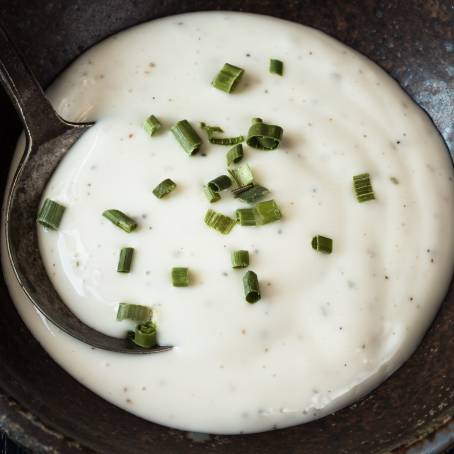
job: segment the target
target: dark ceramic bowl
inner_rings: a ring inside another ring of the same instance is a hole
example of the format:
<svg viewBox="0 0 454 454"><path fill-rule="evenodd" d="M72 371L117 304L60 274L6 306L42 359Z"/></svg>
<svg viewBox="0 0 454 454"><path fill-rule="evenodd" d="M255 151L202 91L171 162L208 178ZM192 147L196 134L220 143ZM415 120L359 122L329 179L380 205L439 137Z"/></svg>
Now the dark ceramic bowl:
<svg viewBox="0 0 454 454"><path fill-rule="evenodd" d="M441 452L454 434L454 294L452 286L436 319L415 354L391 378L358 403L323 419L304 425L262 434L230 436L196 436L147 422L113 406L90 392L55 364L30 334L16 313L2 278L0 278L0 426L14 439L37 452L79 453L92 451L127 454L140 453L274 453L300 453L315 454L405 452L411 445L419 452ZM319 28L365 54L387 70L432 117L452 153L454 146L454 0L319 0L283 1L261 0L198 1L180 0L0 0L0 17L42 84L46 87L65 66L85 50L109 35L141 22L168 15L191 11L220 9L255 12L284 18ZM8 169L20 128L19 120L4 94L0 91L0 183L3 192Z"/></svg>

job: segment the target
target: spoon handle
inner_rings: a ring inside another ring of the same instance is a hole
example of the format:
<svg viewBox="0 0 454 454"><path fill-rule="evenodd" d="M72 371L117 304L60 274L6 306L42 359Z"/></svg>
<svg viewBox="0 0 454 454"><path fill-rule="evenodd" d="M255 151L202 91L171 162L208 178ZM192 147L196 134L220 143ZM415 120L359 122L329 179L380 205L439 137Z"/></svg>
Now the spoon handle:
<svg viewBox="0 0 454 454"><path fill-rule="evenodd" d="M30 149L34 142L40 144L62 133L67 127L55 111L49 101L46 97L39 83L18 52L15 46L2 26L0 24L0 81L6 90L23 123L26 133Z"/></svg>

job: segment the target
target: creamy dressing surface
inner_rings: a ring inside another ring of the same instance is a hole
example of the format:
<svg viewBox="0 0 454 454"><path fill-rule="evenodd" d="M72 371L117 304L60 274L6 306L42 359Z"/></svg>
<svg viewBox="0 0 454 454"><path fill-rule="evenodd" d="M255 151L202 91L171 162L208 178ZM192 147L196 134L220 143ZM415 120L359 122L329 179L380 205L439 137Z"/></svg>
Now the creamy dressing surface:
<svg viewBox="0 0 454 454"><path fill-rule="evenodd" d="M442 140L428 118L387 74L366 58L316 30L269 17L221 12L175 16L144 24L110 38L85 53L62 74L48 92L60 115L74 121L96 120L96 125L73 147L52 178L44 195L68 207L58 233L39 228L40 247L50 277L66 303L85 323L110 335L123 336L134 324L115 321L119 301L153 306L159 313L159 344L176 346L172 351L158 355L130 356L95 350L65 335L39 315L20 290L2 251L3 263L10 291L22 318L52 357L79 381L110 402L151 421L183 429L215 433L256 432L311 421L351 403L387 378L414 350L440 305L453 271L453 168ZM209 145L198 122L221 126L227 135L245 134L253 116L284 127L284 139L279 149L265 153L246 147L245 157L259 183L269 187L283 214L283 220L261 227L236 227L226 237L204 225L203 218L208 207L231 216L243 203L226 194L221 201L210 206L201 190L204 183L225 172L227 147ZM230 251L249 249L252 269L258 274L263 299L254 305L245 303L242 284L243 270L231 270ZM180 119L188 119L205 139L201 154L188 158L168 129ZM226 61L245 69L245 77L231 96L212 87L211 80ZM352 176L369 171L377 200L359 204L352 191ZM100 216L104 209L117 208L138 220L139 228L129 235ZM171 286L170 269L176 266L190 267L192 286L178 289ZM131 274L116 273L119 250L127 245L136 249ZM319 255L309 244L316 233L333 238L333 254ZM165 178L172 178L179 187L169 197L159 200L150 191ZM142 128L143 120L152 113L164 123L160 133L150 138ZM268 72L269 58L283 59L286 68L283 78ZM24 147L19 143L16 160Z"/></svg>

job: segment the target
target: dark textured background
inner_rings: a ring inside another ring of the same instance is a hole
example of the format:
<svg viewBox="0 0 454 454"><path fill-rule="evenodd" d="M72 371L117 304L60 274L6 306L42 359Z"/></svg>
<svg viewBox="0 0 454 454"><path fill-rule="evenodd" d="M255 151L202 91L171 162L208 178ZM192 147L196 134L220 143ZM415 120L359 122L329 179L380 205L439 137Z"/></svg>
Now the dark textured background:
<svg viewBox="0 0 454 454"><path fill-rule="evenodd" d="M90 448L105 452L127 454L153 451L160 454L199 453L299 453L322 454L354 453L367 454L408 444L418 435L422 436L451 419L454 412L454 398L445 385L454 384L454 337L454 293L451 288L449 299L415 355L383 385L356 405L314 423L266 434L230 437L214 436L204 443L196 442L182 432L150 424L111 406L91 393L61 370L31 337L12 306L0 276L0 427L6 427L21 443L41 449L56 449L62 453L91 452ZM452 152L454 145L454 0L291 0L282 2L273 0L188 1L184 0L0 0L0 16L43 85L48 85L68 63L92 44L110 34L146 19L190 10L222 8L266 13L314 26L327 32L366 54L391 73L418 103L430 113ZM0 90L0 163L0 188L4 184L9 160L20 127L17 118ZM87 415L96 415L96 431ZM83 440L81 447L72 439Z"/></svg>
<svg viewBox="0 0 454 454"><path fill-rule="evenodd" d="M0 433L0 454L28 454L30 451L24 449L19 447L13 442L6 437L7 436L2 433Z"/></svg>

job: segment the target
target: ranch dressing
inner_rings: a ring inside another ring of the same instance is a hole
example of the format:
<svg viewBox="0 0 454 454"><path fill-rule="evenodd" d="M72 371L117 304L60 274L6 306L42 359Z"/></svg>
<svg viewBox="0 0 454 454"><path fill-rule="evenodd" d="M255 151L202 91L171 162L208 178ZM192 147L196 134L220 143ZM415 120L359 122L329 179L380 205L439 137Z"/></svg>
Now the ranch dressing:
<svg viewBox="0 0 454 454"><path fill-rule="evenodd" d="M453 271L453 171L446 148L431 122L388 75L366 58L316 30L273 18L239 13L210 12L175 16L146 23L107 39L78 58L49 89L49 97L60 114L71 121L97 121L66 156L51 179L44 195L68 207L57 233L38 227L41 254L53 283L71 310L89 325L112 336L124 336L133 323L115 321L119 301L154 306L159 316L159 344L176 346L172 351L156 355L132 356L94 350L64 334L38 314L18 287L2 249L3 266L12 298L28 327L52 357L80 382L115 405L151 421L183 429L215 433L257 432L302 423L321 417L357 400L385 379L409 357L432 320L447 289ZM283 127L285 136L278 150L264 152L245 147L245 162L251 166L258 182L269 188L284 215L281 221L258 227L236 226L229 235L222 235L204 225L203 218L208 207L229 215L245 204L227 195L211 206L202 192L202 185L225 172L227 147L210 145L198 123L222 126L226 136L246 134L253 116ZM245 302L242 284L243 270L231 269L230 252L241 248L250 251L250 268L259 276L262 299L253 306ZM205 141L199 155L188 157L168 130L180 119L188 119ZM212 87L210 82L226 61L246 70L238 89L229 95ZM377 200L359 204L352 192L352 176L369 171ZM118 208L137 220L140 228L128 235L101 216L103 210ZM170 269L177 266L188 266L192 284L185 289L171 286ZM119 249L134 246L135 256L130 274L116 273ZM311 239L317 233L334 239L333 254L322 255L311 248ZM165 177L176 181L178 189L160 201L150 192ZM141 124L152 113L164 123L160 133L149 138ZM269 58L281 59L285 66L283 77L268 73ZM16 151L16 162L24 147L21 140Z"/></svg>

